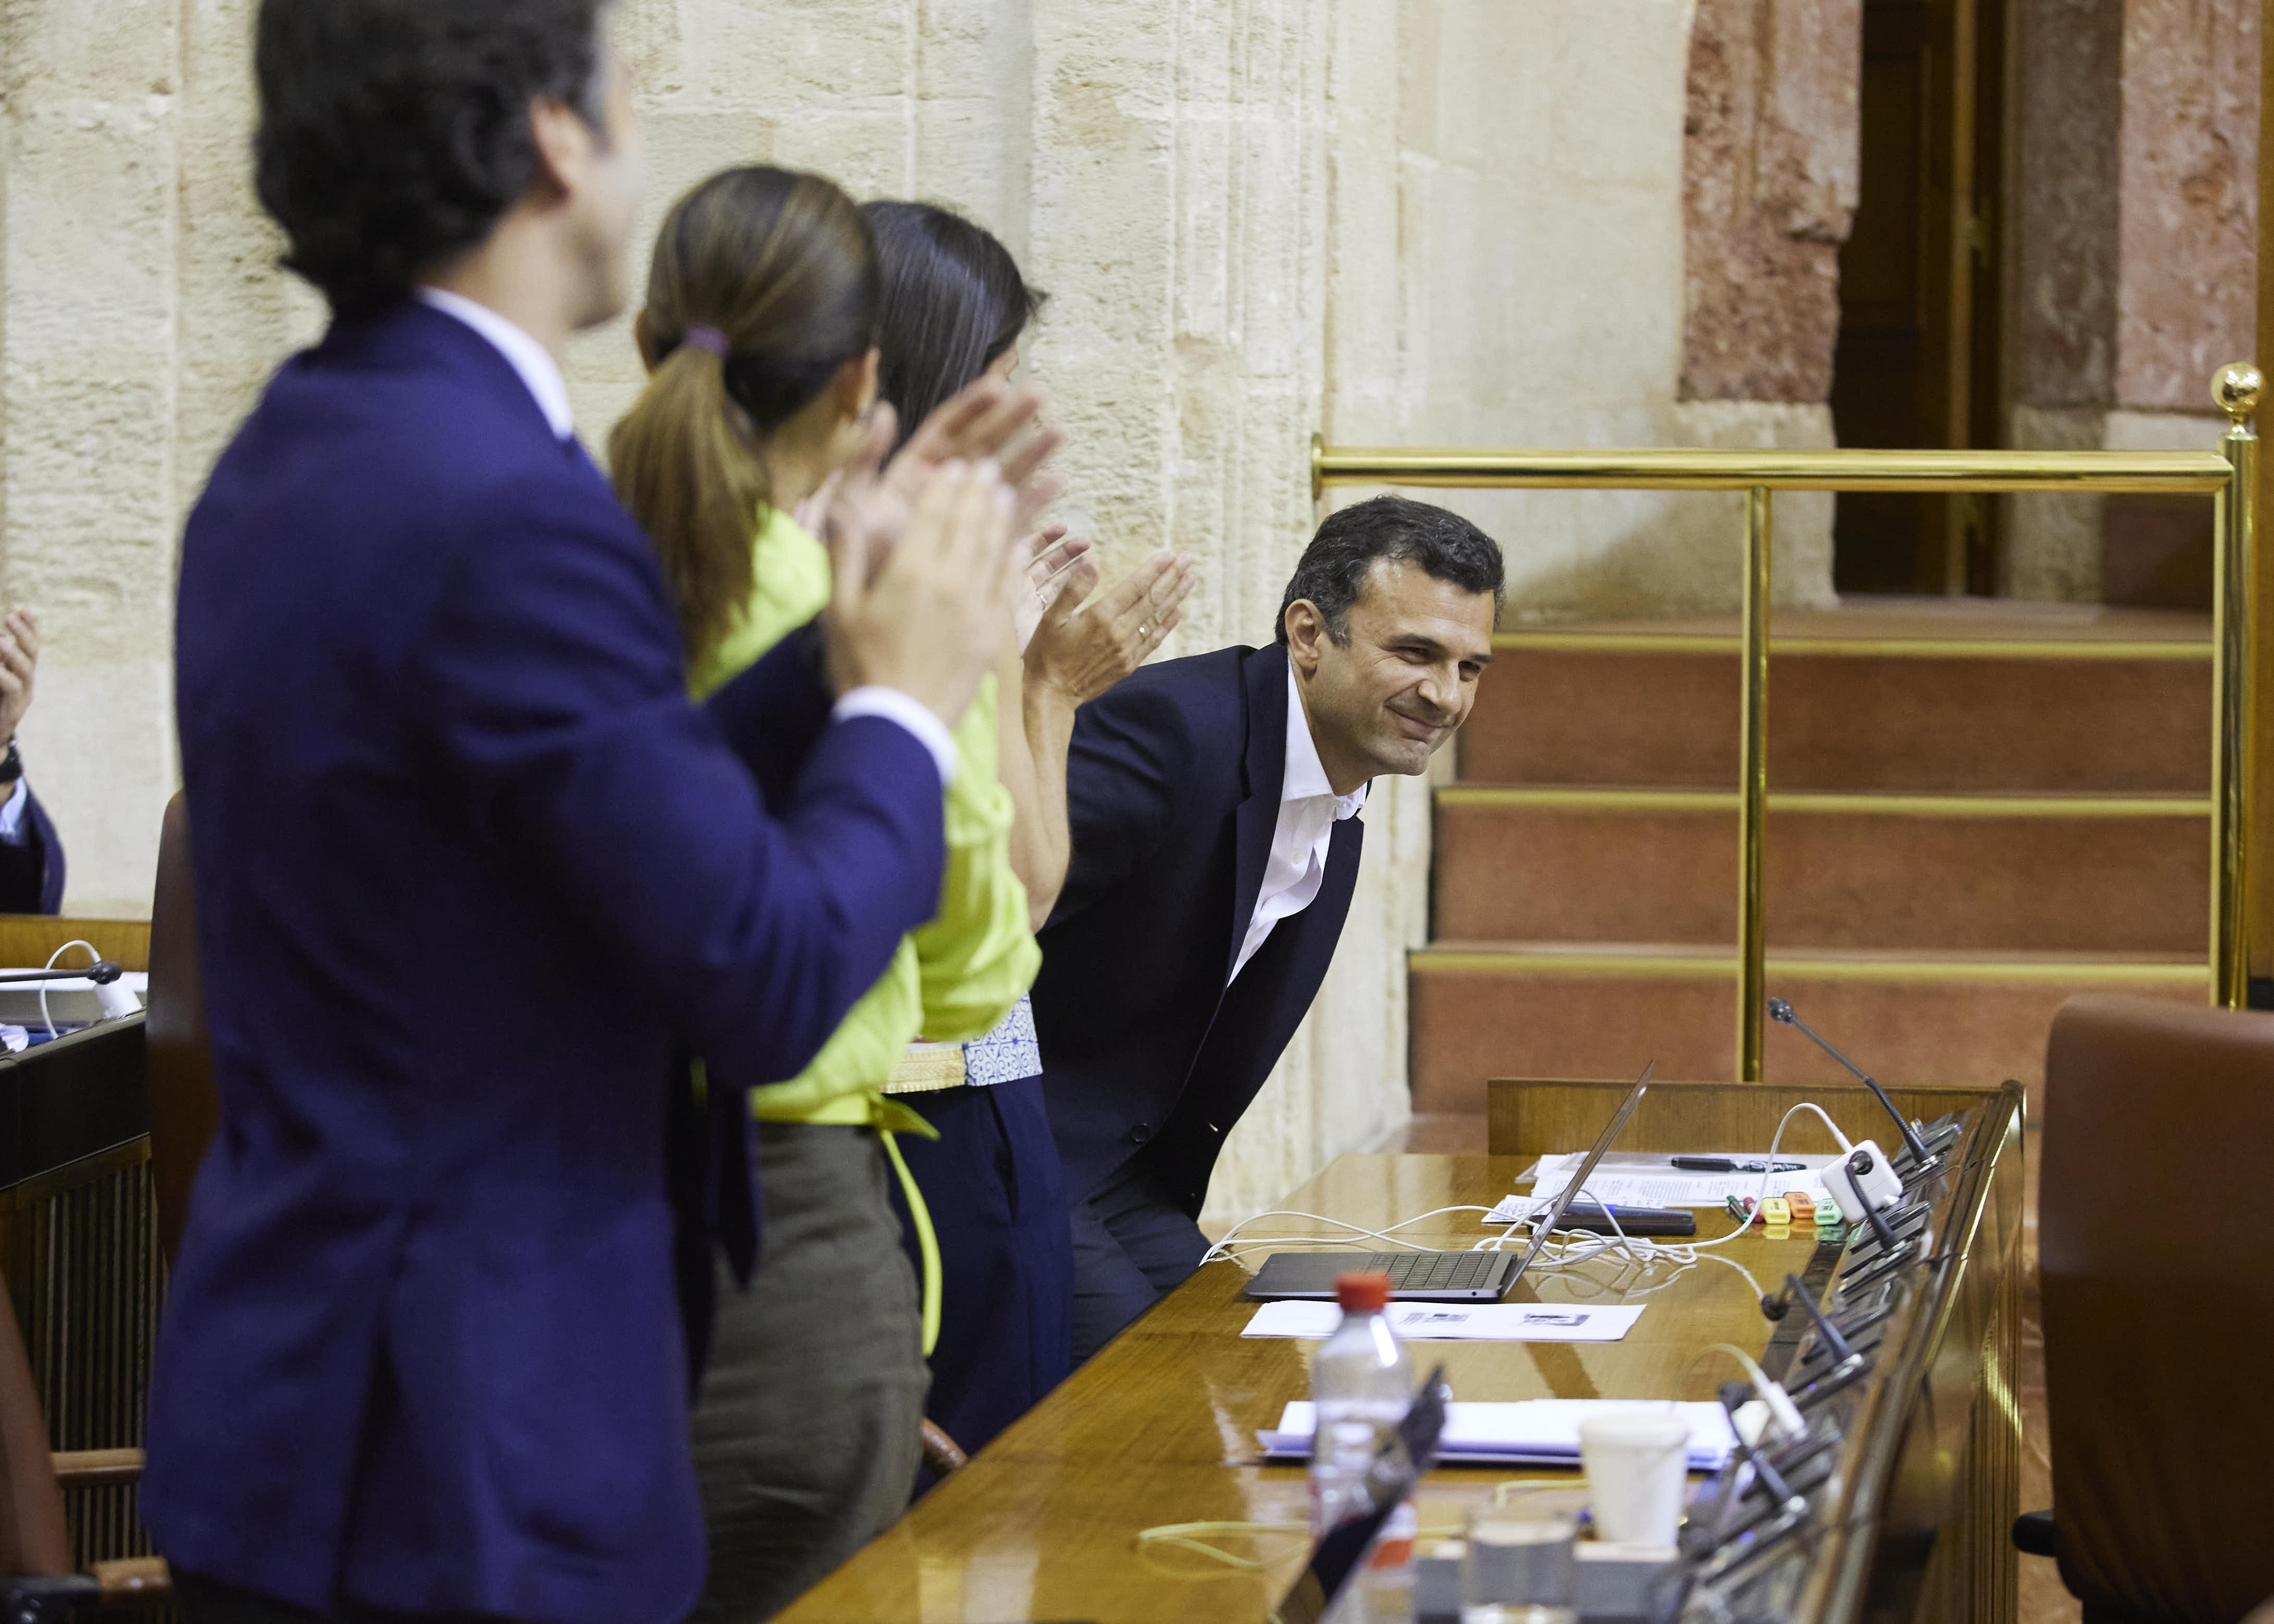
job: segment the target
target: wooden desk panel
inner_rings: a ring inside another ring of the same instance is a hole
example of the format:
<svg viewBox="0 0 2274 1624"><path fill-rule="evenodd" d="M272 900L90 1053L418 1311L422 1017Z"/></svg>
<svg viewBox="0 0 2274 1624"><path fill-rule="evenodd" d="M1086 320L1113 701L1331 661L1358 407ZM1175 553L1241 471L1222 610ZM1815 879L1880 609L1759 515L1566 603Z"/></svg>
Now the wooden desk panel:
<svg viewBox="0 0 2274 1624"><path fill-rule="evenodd" d="M0 914L0 968L36 968L47 963L58 949L72 940L87 940L103 956L130 971L147 970L150 927L148 921L109 920L64 916ZM73 952L65 961L67 965L84 965L85 954Z"/></svg>
<svg viewBox="0 0 2274 1624"><path fill-rule="evenodd" d="M1233 1572L1192 1553L1141 1554L1135 1537L1148 1526L1201 1521L1302 1522L1307 1485L1301 1466L1261 1466L1254 1431L1276 1423L1285 1402L1307 1396L1309 1342L1239 1337L1255 1305L1240 1295L1247 1271L1220 1263L1207 1267L864 1552L782 1616L796 1624L953 1624L1069 1618L1126 1624L1264 1620L1302 1564L1306 1542L1291 1536L1240 1546L1273 1559L1261 1571ZM1412 1344L1416 1363L1442 1361L1459 1399L1709 1397L1735 1364L1696 1357L1702 1348L1726 1339L1759 1356L1772 1328L1758 1311L1758 1288L1735 1267L1707 1262L1684 1271L1660 1266L1643 1282L1653 1306L1624 1341L1611 1344ZM1510 1158L1345 1155L1284 1204L1375 1228L1449 1204L1487 1206L1511 1191L1523 1162ZM1434 1472L1419 1497L1422 1528L1452 1531L1466 1508L1506 1478L1551 1477L1577 1485L1578 1473L1472 1466ZM1522 1282L1519 1301L1631 1300L1624 1265L1601 1261ZM1778 1243L1756 1231L1720 1249L1766 1287L1807 1266L1813 1232L1804 1226ZM1414 1238L1465 1245L1484 1232L1470 1213L1400 1230ZM1256 1235L1330 1234L1330 1226L1286 1219ZM1702 1230L1709 1237L1728 1227L1707 1214Z"/></svg>
<svg viewBox="0 0 2274 1624"><path fill-rule="evenodd" d="M1896 1125L1862 1084L1789 1086L1761 1083L1654 1081L1614 1148L1652 1152L1766 1149L1784 1115L1803 1101L1816 1103L1852 1139L1873 1139L1892 1154L1901 1148ZM1496 1154L1526 1156L1583 1149L1591 1144L1632 1086L1630 1080L1492 1079L1487 1082L1487 1147ZM1981 1089L1927 1086L1889 1087L1890 1097L1905 1116L1925 1122L1974 1106L1984 1096ZM1837 1146L1811 1112L1795 1115L1779 1147L1783 1151L1829 1153Z"/></svg>

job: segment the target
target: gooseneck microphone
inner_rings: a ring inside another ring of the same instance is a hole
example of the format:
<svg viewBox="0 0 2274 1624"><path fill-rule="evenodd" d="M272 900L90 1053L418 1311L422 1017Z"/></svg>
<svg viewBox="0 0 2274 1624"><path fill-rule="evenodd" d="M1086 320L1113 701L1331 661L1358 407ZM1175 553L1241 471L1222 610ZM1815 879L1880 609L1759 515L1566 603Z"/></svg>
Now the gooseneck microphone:
<svg viewBox="0 0 2274 1624"><path fill-rule="evenodd" d="M1796 1027L1864 1084L1896 1124L1908 1153L1921 1168L1933 1165L1936 1159L1930 1154L1915 1124L1902 1116L1880 1084L1798 1019L1791 1004L1782 998L1770 997L1766 1009L1772 1020Z"/></svg>
<svg viewBox="0 0 2274 1624"><path fill-rule="evenodd" d="M125 973L120 964L99 959L90 965L66 969L48 968L37 970L0 972L0 985L83 980L93 983L103 1014L98 1019L106 1020L138 1013L142 1008L133 991L120 984Z"/></svg>
<svg viewBox="0 0 2274 1624"><path fill-rule="evenodd" d="M1721 1385L1716 1395L1728 1417L1736 1451L1752 1466L1756 1478L1787 1515L1802 1515L1807 1512L1807 1501L1795 1492L1767 1459L1766 1449L1746 1442L1737 1421L1737 1412L1751 1394L1747 1383L1734 1380Z"/></svg>
<svg viewBox="0 0 2274 1624"><path fill-rule="evenodd" d="M1827 1350L1836 1365L1844 1365L1860 1357L1809 1293L1797 1275L1787 1273L1784 1293L1764 1297L1761 1306L1766 1316L1773 1320L1782 1320L1793 1303L1799 1303L1813 1324L1819 1342Z"/></svg>
<svg viewBox="0 0 2274 1624"><path fill-rule="evenodd" d="M98 960L90 965L69 968L53 968L23 971L0 972L0 984L76 980L85 980L101 986L117 981L124 973L121 966L109 960Z"/></svg>

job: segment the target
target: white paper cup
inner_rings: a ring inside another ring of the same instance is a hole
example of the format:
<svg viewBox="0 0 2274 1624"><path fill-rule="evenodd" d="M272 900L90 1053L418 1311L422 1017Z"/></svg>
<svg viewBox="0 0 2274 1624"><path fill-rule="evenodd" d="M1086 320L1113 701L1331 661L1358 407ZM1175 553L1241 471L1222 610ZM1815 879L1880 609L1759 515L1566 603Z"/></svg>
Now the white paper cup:
<svg viewBox="0 0 2274 1624"><path fill-rule="evenodd" d="M1588 1417L1579 1427L1582 1457L1598 1538L1653 1545L1673 1545L1680 1520L1687 1474L1689 1426L1681 1416L1645 1412L1617 1412Z"/></svg>

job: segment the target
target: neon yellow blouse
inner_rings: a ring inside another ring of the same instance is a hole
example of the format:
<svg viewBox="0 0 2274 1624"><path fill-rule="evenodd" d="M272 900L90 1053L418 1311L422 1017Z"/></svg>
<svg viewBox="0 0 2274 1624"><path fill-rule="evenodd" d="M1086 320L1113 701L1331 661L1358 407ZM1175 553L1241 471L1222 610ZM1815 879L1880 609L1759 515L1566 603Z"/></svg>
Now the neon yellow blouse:
<svg viewBox="0 0 2274 1624"><path fill-rule="evenodd" d="M995 680L990 673L953 733L959 770L944 799L946 861L939 913L902 941L889 966L799 1077L752 1090L753 1115L770 1120L855 1123L931 1132L909 1112L892 1109L881 1099L883 1088L910 1040L962 1042L991 1030L1031 986L1041 956L1029 926L1028 894L1009 865L1008 841L1013 804L998 777ZM786 514L771 509L754 542L754 590L742 616L692 673L690 685L699 700L753 664L785 635L812 619L827 604L831 588L830 562L825 547Z"/></svg>

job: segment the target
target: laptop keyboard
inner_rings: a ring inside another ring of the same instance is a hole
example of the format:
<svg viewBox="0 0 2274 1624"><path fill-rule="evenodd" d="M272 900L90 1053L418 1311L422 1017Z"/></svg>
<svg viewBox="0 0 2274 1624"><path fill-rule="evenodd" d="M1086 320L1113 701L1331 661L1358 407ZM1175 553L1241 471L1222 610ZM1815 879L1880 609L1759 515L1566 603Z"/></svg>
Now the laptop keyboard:
<svg viewBox="0 0 2274 1624"><path fill-rule="evenodd" d="M1505 1253L1466 1251L1455 1252L1396 1252L1368 1254L1365 1268L1389 1275L1392 1291L1437 1291L1480 1288L1490 1285L1493 1271L1506 1260Z"/></svg>

